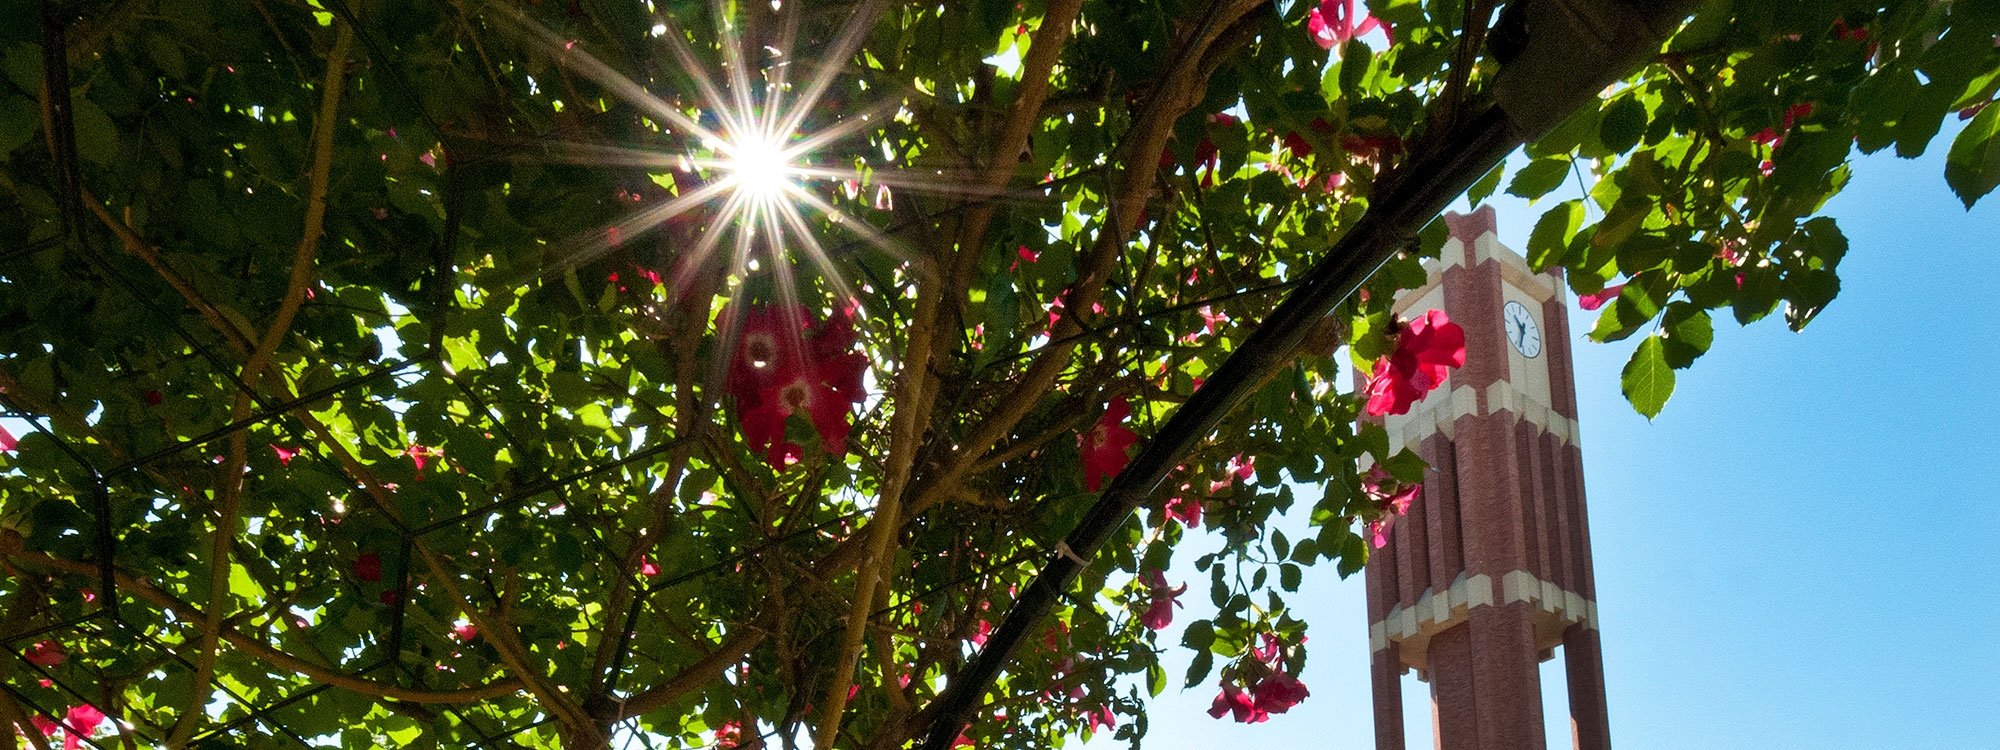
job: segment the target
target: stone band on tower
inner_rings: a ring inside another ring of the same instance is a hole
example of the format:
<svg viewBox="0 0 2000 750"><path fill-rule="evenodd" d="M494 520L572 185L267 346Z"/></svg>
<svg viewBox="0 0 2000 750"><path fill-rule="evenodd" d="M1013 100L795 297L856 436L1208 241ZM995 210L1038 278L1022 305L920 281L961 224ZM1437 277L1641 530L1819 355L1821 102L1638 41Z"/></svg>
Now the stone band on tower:
<svg viewBox="0 0 2000 750"><path fill-rule="evenodd" d="M1602 665L1579 446L1564 283L1556 273L1535 274L1521 257L1498 243L1490 206L1466 215L1446 214L1450 235L1424 286L1398 296L1394 311L1406 318L1440 308L1466 331L1466 364L1408 413L1383 419L1392 449L1411 448L1431 464L1421 495L1393 525L1388 544L1369 557L1366 579L1377 748L1404 749L1401 674L1414 667L1431 686L1438 748L1496 750L1546 747L1538 664L1564 647L1574 746L1582 750L1609 748Z"/></svg>

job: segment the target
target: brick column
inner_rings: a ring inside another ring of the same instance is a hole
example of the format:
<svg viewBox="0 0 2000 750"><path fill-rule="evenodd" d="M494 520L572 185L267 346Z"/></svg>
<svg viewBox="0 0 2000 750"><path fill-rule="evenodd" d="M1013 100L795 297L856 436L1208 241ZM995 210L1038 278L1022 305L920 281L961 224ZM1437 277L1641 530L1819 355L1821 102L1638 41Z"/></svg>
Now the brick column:
<svg viewBox="0 0 2000 750"><path fill-rule="evenodd" d="M1567 628L1563 636L1563 642L1574 747L1578 750L1609 750L1610 745L1606 699L1599 632L1580 623Z"/></svg>
<svg viewBox="0 0 2000 750"><path fill-rule="evenodd" d="M1473 678L1474 638L1469 625L1461 624L1439 632L1430 639L1428 648L1429 680L1431 685L1436 746L1439 750L1481 750L1486 747L1480 736L1480 717L1479 686Z"/></svg>
<svg viewBox="0 0 2000 750"><path fill-rule="evenodd" d="M1404 710L1401 692L1400 675L1402 669L1398 645L1393 643L1371 655L1371 669L1373 697L1373 712L1377 750L1406 750Z"/></svg>

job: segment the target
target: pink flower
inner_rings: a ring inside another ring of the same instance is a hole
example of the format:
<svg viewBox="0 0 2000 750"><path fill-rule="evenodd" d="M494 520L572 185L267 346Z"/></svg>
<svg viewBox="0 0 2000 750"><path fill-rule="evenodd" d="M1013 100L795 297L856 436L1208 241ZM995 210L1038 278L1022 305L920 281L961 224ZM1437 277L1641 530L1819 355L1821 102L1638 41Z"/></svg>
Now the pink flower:
<svg viewBox="0 0 2000 750"><path fill-rule="evenodd" d="M1382 29L1385 35L1390 37L1390 44L1394 44L1392 31L1387 25L1368 15L1366 11L1357 9L1356 0L1323 0L1320 4L1308 11L1307 28L1314 41L1324 49L1331 49L1378 28Z"/></svg>
<svg viewBox="0 0 2000 750"><path fill-rule="evenodd" d="M1178 521L1188 528L1195 529L1200 528L1203 508L1202 498L1185 495L1169 499L1165 507L1165 514L1168 519Z"/></svg>
<svg viewBox="0 0 2000 750"><path fill-rule="evenodd" d="M470 623L462 623L454 626L452 630L455 637L462 641L470 641L478 635L478 630L476 626Z"/></svg>
<svg viewBox="0 0 2000 750"><path fill-rule="evenodd" d="M1404 143L1402 139L1393 135L1364 136L1346 135L1340 139L1342 149L1366 162L1379 163L1386 157L1393 157L1401 154L1404 149Z"/></svg>
<svg viewBox="0 0 2000 750"><path fill-rule="evenodd" d="M1263 632L1259 634L1260 645L1252 647L1251 654L1257 661L1267 663L1275 663L1283 654L1282 643L1273 633Z"/></svg>
<svg viewBox="0 0 2000 750"><path fill-rule="evenodd" d="M49 718L39 714L31 716L31 724L46 737L55 734L60 728L60 724Z"/></svg>
<svg viewBox="0 0 2000 750"><path fill-rule="evenodd" d="M1578 296L1578 303L1580 308L1587 311L1597 310L1609 301L1617 298L1625 285L1623 283L1606 287L1596 294L1582 295Z"/></svg>
<svg viewBox="0 0 2000 750"><path fill-rule="evenodd" d="M982 646L987 642L992 630L992 624L983 620L979 622L978 629L974 636L969 640L976 645Z"/></svg>
<svg viewBox="0 0 2000 750"><path fill-rule="evenodd" d="M282 466L288 466L290 461L297 455L299 451L295 449L288 449L272 444L271 447Z"/></svg>
<svg viewBox="0 0 2000 750"><path fill-rule="evenodd" d="M1220 325L1229 321L1226 313L1213 311L1207 305L1199 308L1198 313L1202 319L1207 333L1213 334Z"/></svg>
<svg viewBox="0 0 2000 750"><path fill-rule="evenodd" d="M413 444L405 449L405 455L412 459L419 476L428 464L428 459L443 456L443 449L423 446L418 444Z"/></svg>
<svg viewBox="0 0 2000 750"><path fill-rule="evenodd" d="M737 747L741 741L741 726L739 722L731 721L722 724L716 731L716 748L720 749L733 748Z"/></svg>
<svg viewBox="0 0 2000 750"><path fill-rule="evenodd" d="M649 577L658 575L661 571L658 565L647 556L642 556L640 568L641 574Z"/></svg>
<svg viewBox="0 0 2000 750"><path fill-rule="evenodd" d="M1388 535L1396 518L1406 514L1411 503L1420 495L1422 485L1416 483L1401 485L1379 465L1375 465L1362 480L1362 488L1365 495L1376 503L1383 517L1368 523L1367 530L1372 545L1378 549L1385 547L1388 542Z"/></svg>
<svg viewBox="0 0 2000 750"><path fill-rule="evenodd" d="M51 640L44 639L29 646L25 652L25 657L28 662L39 666L52 668L60 665L67 655L61 645Z"/></svg>
<svg viewBox="0 0 2000 750"><path fill-rule="evenodd" d="M4 426L0 426L0 452L9 452L14 451L18 443L17 438L5 429Z"/></svg>
<svg viewBox="0 0 2000 750"><path fill-rule="evenodd" d="M1797 122L1810 115L1814 110L1814 106L1810 101L1789 106L1783 114L1782 128L1766 128L1751 136L1749 140L1755 143L1775 148L1782 143L1785 133L1792 129Z"/></svg>
<svg viewBox="0 0 2000 750"><path fill-rule="evenodd" d="M1239 454L1231 459L1226 467L1228 478L1211 482L1209 490L1212 495L1230 487L1235 479L1249 480L1255 475L1254 457L1247 457Z"/></svg>
<svg viewBox="0 0 2000 750"><path fill-rule="evenodd" d="M1080 439L1088 491L1099 491L1104 479L1121 471L1129 460L1127 450L1137 439L1136 434L1121 425L1130 414L1130 408L1125 399L1112 400L1094 428Z"/></svg>
<svg viewBox="0 0 2000 750"><path fill-rule="evenodd" d="M1141 575L1141 581L1148 589L1152 602L1141 618L1142 623L1149 629L1160 630L1172 624L1173 608L1182 606L1176 598L1187 590L1185 583L1178 587L1168 587L1162 572L1156 569Z"/></svg>
<svg viewBox="0 0 2000 750"><path fill-rule="evenodd" d="M795 414L807 418L819 434L823 449L832 456L845 454L852 406L866 398L863 379L869 360L852 349L856 339L850 308L842 308L822 324L813 323L809 310L800 306L764 306L751 309L745 318L737 351L730 363L725 389L736 397L738 423L747 443L766 452L767 464L779 470L804 457L804 448L783 439L786 418Z"/></svg>
<svg viewBox="0 0 2000 750"><path fill-rule="evenodd" d="M1233 714L1234 720L1240 723L1260 723L1268 720L1268 713L1257 708L1253 698L1233 684L1224 684L1221 691L1214 700L1208 712L1213 718L1220 719L1226 714Z"/></svg>
<svg viewBox="0 0 2000 750"><path fill-rule="evenodd" d="M1023 262L1030 264L1035 263L1039 257L1039 251L1035 251L1030 249L1024 245L1018 247L1017 254L1019 259L1011 263L1009 270L1012 271L1017 270ZM1169 154L1163 150L1163 158Z"/></svg>
<svg viewBox="0 0 2000 750"><path fill-rule="evenodd" d="M1310 695L1304 684L1282 670L1277 670L1258 683L1253 689L1255 695L1254 706L1255 711L1267 713L1284 713Z"/></svg>
<svg viewBox="0 0 2000 750"><path fill-rule="evenodd" d="M105 714L87 703L70 708L66 714L63 724L67 732L65 738L65 750L75 750L82 746L84 739L93 735L106 719Z"/></svg>
<svg viewBox="0 0 2000 750"><path fill-rule="evenodd" d="M1092 733L1102 728L1112 728L1117 726L1115 715L1109 705L1105 705L1096 710L1089 712L1087 715Z"/></svg>
<svg viewBox="0 0 2000 750"><path fill-rule="evenodd" d="M353 571L357 578L365 582L378 583L382 580L382 567L380 554L373 552L368 552L358 556L353 564Z"/></svg>
<svg viewBox="0 0 2000 750"><path fill-rule="evenodd" d="M1301 135L1295 131L1288 131L1281 139L1284 146L1297 158L1303 158L1311 155L1313 150L1309 142Z"/></svg>
<svg viewBox="0 0 2000 750"><path fill-rule="evenodd" d="M1366 389L1370 397L1366 408L1369 415L1405 414L1413 404L1441 385L1451 369L1463 365L1465 358L1465 336L1462 328L1453 322L1441 310L1429 310L1421 317L1409 323L1397 337L1395 349L1391 355L1380 361Z"/></svg>

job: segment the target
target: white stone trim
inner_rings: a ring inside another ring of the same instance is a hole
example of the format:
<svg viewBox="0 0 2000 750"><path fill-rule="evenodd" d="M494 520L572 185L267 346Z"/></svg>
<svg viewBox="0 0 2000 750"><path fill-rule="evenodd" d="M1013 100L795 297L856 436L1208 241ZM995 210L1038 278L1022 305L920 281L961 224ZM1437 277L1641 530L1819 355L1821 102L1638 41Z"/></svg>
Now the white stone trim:
<svg viewBox="0 0 2000 750"><path fill-rule="evenodd" d="M1445 590L1427 589L1413 606L1396 605L1383 619L1369 624L1370 653L1385 650L1390 643L1409 643L1421 651L1432 636L1469 619L1470 610L1479 607L1525 602L1563 627L1580 622L1593 631L1598 629L1597 603L1575 592L1564 589L1525 570L1514 570L1500 576L1498 582L1484 573L1468 577L1462 574Z"/></svg>
<svg viewBox="0 0 2000 750"><path fill-rule="evenodd" d="M1567 418L1523 396L1510 381L1496 381L1486 388L1482 409L1480 393L1470 386L1454 387L1448 379L1444 387L1451 389L1448 398L1431 397L1419 402L1408 415L1390 416L1383 422L1391 446L1415 449L1431 435L1441 433L1452 439L1458 417L1487 415L1505 411L1555 436L1561 445L1580 446L1577 420Z"/></svg>

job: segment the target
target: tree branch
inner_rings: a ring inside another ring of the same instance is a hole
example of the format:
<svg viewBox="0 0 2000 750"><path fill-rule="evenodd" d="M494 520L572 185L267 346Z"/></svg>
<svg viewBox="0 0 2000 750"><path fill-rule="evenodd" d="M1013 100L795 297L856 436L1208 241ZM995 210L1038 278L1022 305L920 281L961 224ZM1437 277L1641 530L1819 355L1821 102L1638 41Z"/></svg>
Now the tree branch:
<svg viewBox="0 0 2000 750"><path fill-rule="evenodd" d="M491 699L519 692L523 688L520 678L507 677L482 685L452 690L417 690L368 679L317 664L274 647L227 624L222 624L215 634L223 640L272 665L345 690L378 698L426 704L465 703ZM203 610L162 590L148 580L120 571L116 573L120 589L173 613L178 620L190 623L205 623L212 620ZM96 570L95 562L66 560L39 553L21 552L8 555L14 561L34 564L74 574L93 574Z"/></svg>

